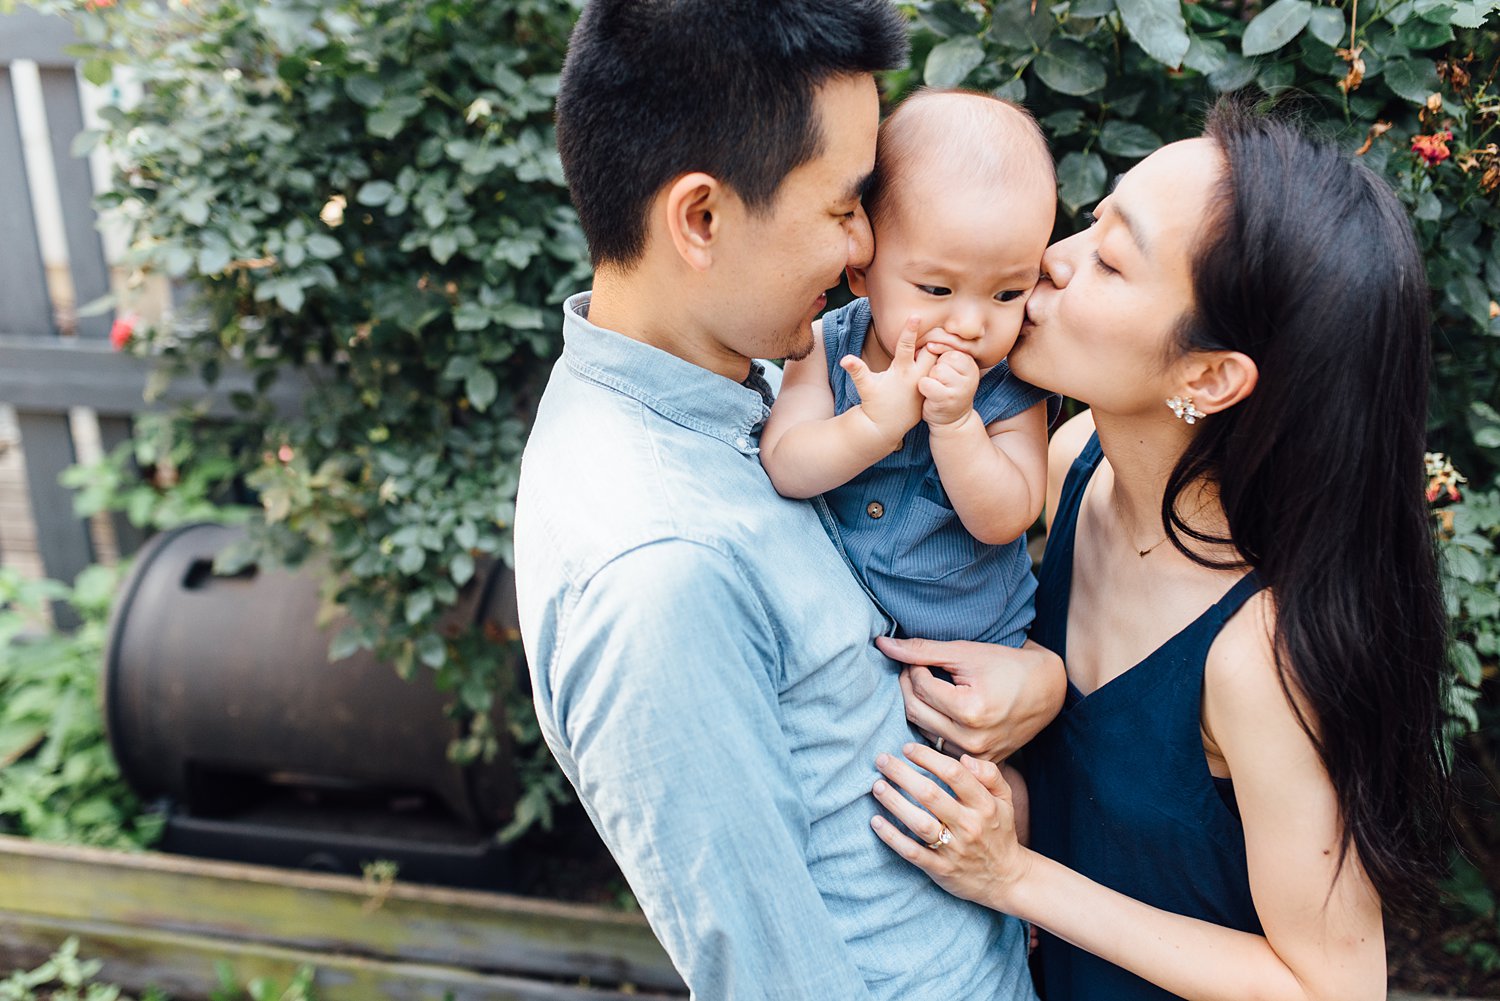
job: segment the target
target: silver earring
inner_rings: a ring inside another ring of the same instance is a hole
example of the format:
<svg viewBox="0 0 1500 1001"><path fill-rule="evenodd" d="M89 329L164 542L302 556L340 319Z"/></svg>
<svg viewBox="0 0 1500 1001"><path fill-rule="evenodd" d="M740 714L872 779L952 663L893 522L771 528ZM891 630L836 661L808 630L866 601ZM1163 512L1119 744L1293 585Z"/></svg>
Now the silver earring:
<svg viewBox="0 0 1500 1001"><path fill-rule="evenodd" d="M1165 401L1167 406L1171 409L1175 416L1190 425L1195 424L1197 420L1207 415L1196 408L1191 397L1184 398L1179 396L1175 396Z"/></svg>

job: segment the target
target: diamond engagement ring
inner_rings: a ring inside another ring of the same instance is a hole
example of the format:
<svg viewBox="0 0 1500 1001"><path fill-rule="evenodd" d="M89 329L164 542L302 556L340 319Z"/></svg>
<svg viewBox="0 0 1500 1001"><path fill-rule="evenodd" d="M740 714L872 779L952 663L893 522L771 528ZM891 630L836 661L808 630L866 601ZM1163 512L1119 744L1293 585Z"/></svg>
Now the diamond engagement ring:
<svg viewBox="0 0 1500 1001"><path fill-rule="evenodd" d="M952 842L953 836L950 830L944 825L940 834L936 840L925 845L928 849L935 850Z"/></svg>

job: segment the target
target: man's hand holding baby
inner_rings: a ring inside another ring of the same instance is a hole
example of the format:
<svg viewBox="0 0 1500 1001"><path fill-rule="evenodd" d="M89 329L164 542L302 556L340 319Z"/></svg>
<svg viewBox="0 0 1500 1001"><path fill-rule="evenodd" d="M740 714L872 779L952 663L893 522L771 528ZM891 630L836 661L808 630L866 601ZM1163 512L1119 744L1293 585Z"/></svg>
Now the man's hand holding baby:
<svg viewBox="0 0 1500 1001"><path fill-rule="evenodd" d="M859 410L889 444L891 452L899 448L907 432L925 417L926 395L919 387L931 374L939 360L938 355L925 346L919 353L916 347L920 319L913 315L908 320L896 345L889 365L884 372L873 372L861 358L853 354L840 358L840 366L850 375L860 399Z"/></svg>

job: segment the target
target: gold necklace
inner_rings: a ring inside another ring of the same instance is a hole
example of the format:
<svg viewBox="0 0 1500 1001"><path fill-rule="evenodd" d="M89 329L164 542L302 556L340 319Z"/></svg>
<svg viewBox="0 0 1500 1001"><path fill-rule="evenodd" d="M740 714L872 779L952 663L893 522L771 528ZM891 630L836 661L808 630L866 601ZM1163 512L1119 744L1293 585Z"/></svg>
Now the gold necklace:
<svg viewBox="0 0 1500 1001"><path fill-rule="evenodd" d="M1171 535L1164 535L1162 538L1148 548L1137 550L1138 556L1143 558L1167 541Z"/></svg>
<svg viewBox="0 0 1500 1001"><path fill-rule="evenodd" d="M1143 558L1167 541L1171 536L1170 532L1164 535L1161 539L1144 549L1136 549L1139 558ZM1195 519L1205 509L1212 498L1203 501L1187 520Z"/></svg>

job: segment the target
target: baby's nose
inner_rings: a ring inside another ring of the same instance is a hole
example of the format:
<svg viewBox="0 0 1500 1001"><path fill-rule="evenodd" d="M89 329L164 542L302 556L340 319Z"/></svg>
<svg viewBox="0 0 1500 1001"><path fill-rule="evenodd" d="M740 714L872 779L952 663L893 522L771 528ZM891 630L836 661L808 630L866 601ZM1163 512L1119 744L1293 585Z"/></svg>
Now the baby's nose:
<svg viewBox="0 0 1500 1001"><path fill-rule="evenodd" d="M953 310L945 325L950 332L967 340L979 339L983 332L983 318L980 311L969 307L961 307Z"/></svg>

